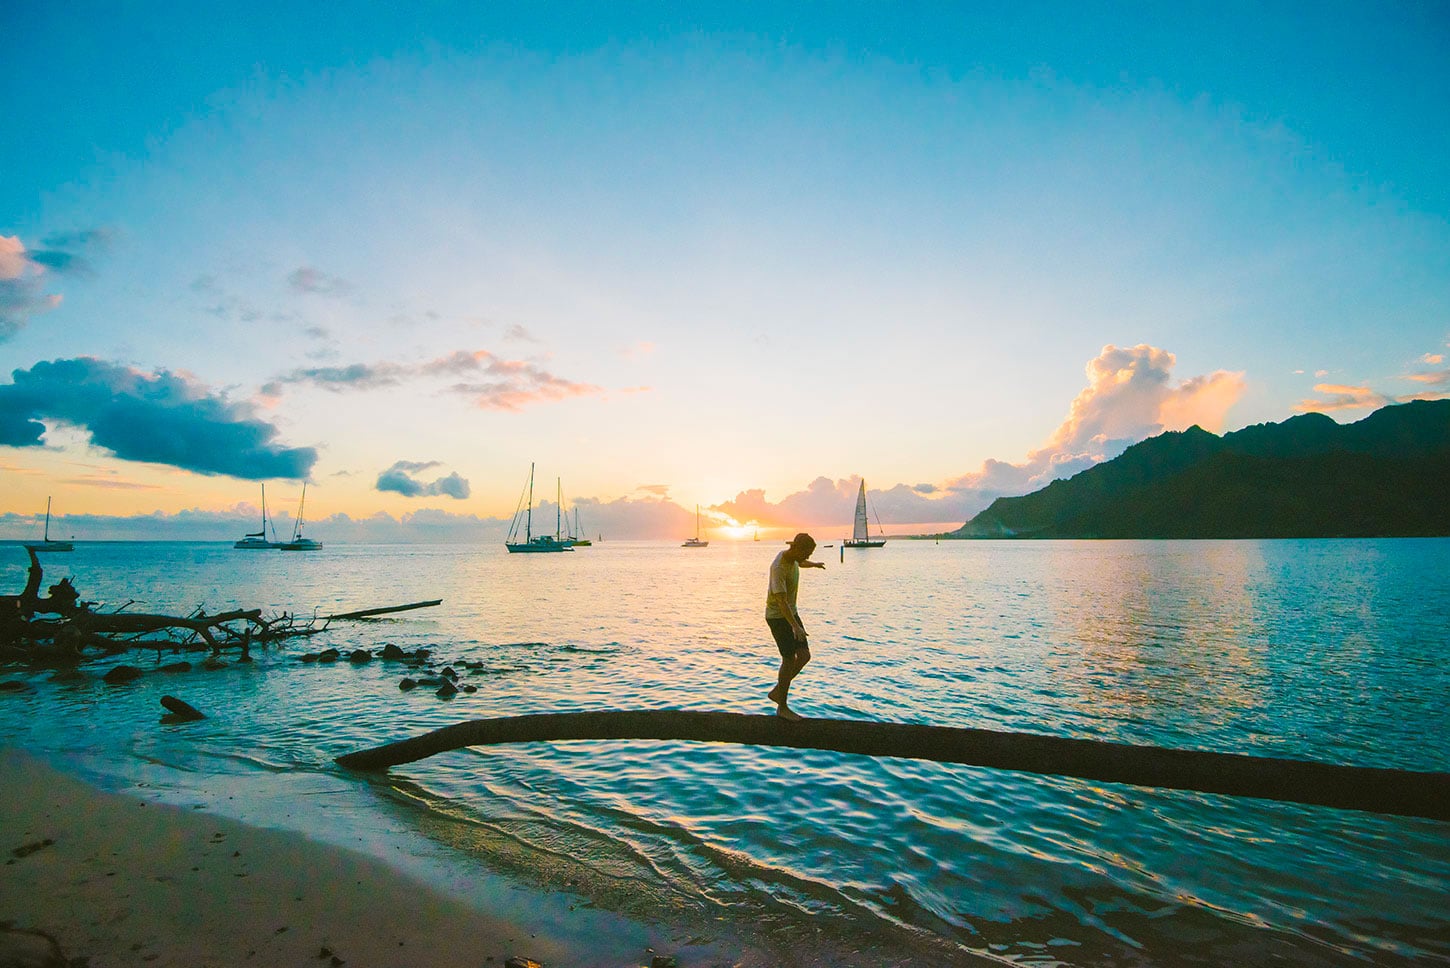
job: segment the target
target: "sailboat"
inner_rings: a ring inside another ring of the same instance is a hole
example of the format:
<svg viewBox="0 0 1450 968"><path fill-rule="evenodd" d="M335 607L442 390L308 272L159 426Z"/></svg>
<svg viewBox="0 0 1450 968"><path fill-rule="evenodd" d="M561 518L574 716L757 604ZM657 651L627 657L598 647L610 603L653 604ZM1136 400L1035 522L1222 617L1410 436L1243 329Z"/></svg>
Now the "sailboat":
<svg viewBox="0 0 1450 968"><path fill-rule="evenodd" d="M579 524L577 504L573 510L574 514L574 526L567 538L572 547L587 547L592 546L593 541L584 536Z"/></svg>
<svg viewBox="0 0 1450 968"><path fill-rule="evenodd" d="M234 549L256 550L277 548L277 543L268 541L266 537L267 525L267 517L265 499L265 485L262 486L261 523L261 530L256 533L246 533L243 538L234 543Z"/></svg>
<svg viewBox="0 0 1450 968"><path fill-rule="evenodd" d="M70 541L49 538L49 524L51 513L51 498L48 496L44 532L44 536L41 542L25 542L23 547L38 552L69 552L74 550L74 544Z"/></svg>
<svg viewBox="0 0 1450 968"><path fill-rule="evenodd" d="M690 548L701 548L708 547L709 541L700 539L700 515L699 506L697 503L696 510L696 533L694 537L686 539L683 543L681 547Z"/></svg>
<svg viewBox="0 0 1450 968"><path fill-rule="evenodd" d="M871 538L867 516L866 485L863 478L860 485L855 510L853 533L851 538L843 540L843 548L875 548L884 547L885 539L881 537ZM880 527L880 522L878 517L878 534Z"/></svg>
<svg viewBox="0 0 1450 968"><path fill-rule="evenodd" d="M308 551L320 549L322 544L313 540L303 537L302 532L306 482L304 481L301 498L299 505L299 511L292 538L290 541L276 545L280 550L295 551Z"/></svg>
<svg viewBox="0 0 1450 968"><path fill-rule="evenodd" d="M543 534L536 536L532 534L532 501L535 464L531 463L527 507L522 519L524 526L522 540L519 540L518 527L520 523L520 514L517 509L504 545L509 553L543 553L572 551L572 546L560 537L559 509L556 505L556 533L552 535Z"/></svg>

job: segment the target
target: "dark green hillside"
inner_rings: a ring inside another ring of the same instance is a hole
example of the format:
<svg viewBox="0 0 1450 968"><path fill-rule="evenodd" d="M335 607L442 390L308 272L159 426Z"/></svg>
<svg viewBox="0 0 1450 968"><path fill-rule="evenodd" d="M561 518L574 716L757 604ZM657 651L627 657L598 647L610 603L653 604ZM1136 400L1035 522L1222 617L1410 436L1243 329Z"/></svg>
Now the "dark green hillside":
<svg viewBox="0 0 1450 968"><path fill-rule="evenodd" d="M1277 424L1258 425L1220 437L1194 427L1181 433L1166 433L1134 445L1117 458L1026 496L1000 499L953 534L959 537L1123 538L1205 538L1450 535L1450 401L1419 401L1385 408L1356 423L1343 426L1320 414L1305 414Z"/></svg>

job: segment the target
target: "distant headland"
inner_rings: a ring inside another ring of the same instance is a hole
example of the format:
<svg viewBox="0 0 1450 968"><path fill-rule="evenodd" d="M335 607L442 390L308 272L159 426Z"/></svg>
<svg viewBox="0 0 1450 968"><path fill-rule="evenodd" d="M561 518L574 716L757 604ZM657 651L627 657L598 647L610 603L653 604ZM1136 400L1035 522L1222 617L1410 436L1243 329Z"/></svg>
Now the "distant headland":
<svg viewBox="0 0 1450 968"><path fill-rule="evenodd" d="M1219 437L1196 426L1143 440L1115 458L1027 495L998 499L956 531L941 536L952 538L1248 538L1450 536L1450 399L1386 406L1355 423L1343 425L1320 413L1306 413L1278 423L1257 424Z"/></svg>

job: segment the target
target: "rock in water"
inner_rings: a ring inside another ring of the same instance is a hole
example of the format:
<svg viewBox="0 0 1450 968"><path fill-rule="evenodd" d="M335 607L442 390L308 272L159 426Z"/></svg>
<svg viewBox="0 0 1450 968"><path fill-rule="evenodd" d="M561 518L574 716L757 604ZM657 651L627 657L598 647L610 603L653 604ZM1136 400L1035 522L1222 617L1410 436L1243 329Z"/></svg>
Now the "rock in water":
<svg viewBox="0 0 1450 968"><path fill-rule="evenodd" d="M142 670L134 666L122 664L114 667L105 673L102 678L105 682L113 684L124 683L133 681L143 675Z"/></svg>
<svg viewBox="0 0 1450 968"><path fill-rule="evenodd" d="M190 721L204 719L205 715L189 704L173 696L165 695L160 698L161 704L169 711L170 715L162 719L178 721Z"/></svg>

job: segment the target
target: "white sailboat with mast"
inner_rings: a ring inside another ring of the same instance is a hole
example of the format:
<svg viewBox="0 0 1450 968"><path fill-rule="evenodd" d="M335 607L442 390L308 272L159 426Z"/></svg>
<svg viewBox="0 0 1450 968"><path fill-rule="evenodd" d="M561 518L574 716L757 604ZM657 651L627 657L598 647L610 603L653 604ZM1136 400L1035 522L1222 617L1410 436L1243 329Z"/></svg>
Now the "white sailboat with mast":
<svg viewBox="0 0 1450 968"><path fill-rule="evenodd" d="M701 539L700 534L700 511L698 503L696 509L696 532L694 537L686 539L683 543L681 547L690 548L703 548L708 547L710 541Z"/></svg>
<svg viewBox="0 0 1450 968"><path fill-rule="evenodd" d="M279 549L289 551L309 551L319 549L323 546L319 542L303 537L302 532L304 517L306 481L304 481L297 520L294 527L293 535L291 540L277 545Z"/></svg>
<svg viewBox="0 0 1450 968"><path fill-rule="evenodd" d="M248 533L241 539L234 543L234 549L255 550L268 550L278 547L276 540L269 541L266 535L268 523L265 499L265 484L261 484L261 529L256 533Z"/></svg>
<svg viewBox="0 0 1450 968"><path fill-rule="evenodd" d="M49 538L49 526L51 514L51 498L47 497L47 508L44 527L43 538L40 542L27 542L23 545L28 549L39 552L70 552L74 550L74 546L71 541Z"/></svg>
<svg viewBox="0 0 1450 968"><path fill-rule="evenodd" d="M855 510L852 538L842 540L844 548L879 548L884 546L885 538L879 536L881 526L878 517L878 537L873 538L870 533L867 510L866 485L862 478L858 494Z"/></svg>
<svg viewBox="0 0 1450 968"><path fill-rule="evenodd" d="M535 466L532 462L527 490L527 504L522 516L523 532L520 541L519 527L521 520L520 510L516 510L505 544L506 550L510 553L543 553L572 551L572 547L568 542L561 539L562 523L561 509L556 505L556 533L552 535L542 534L536 536L532 534L532 498Z"/></svg>

